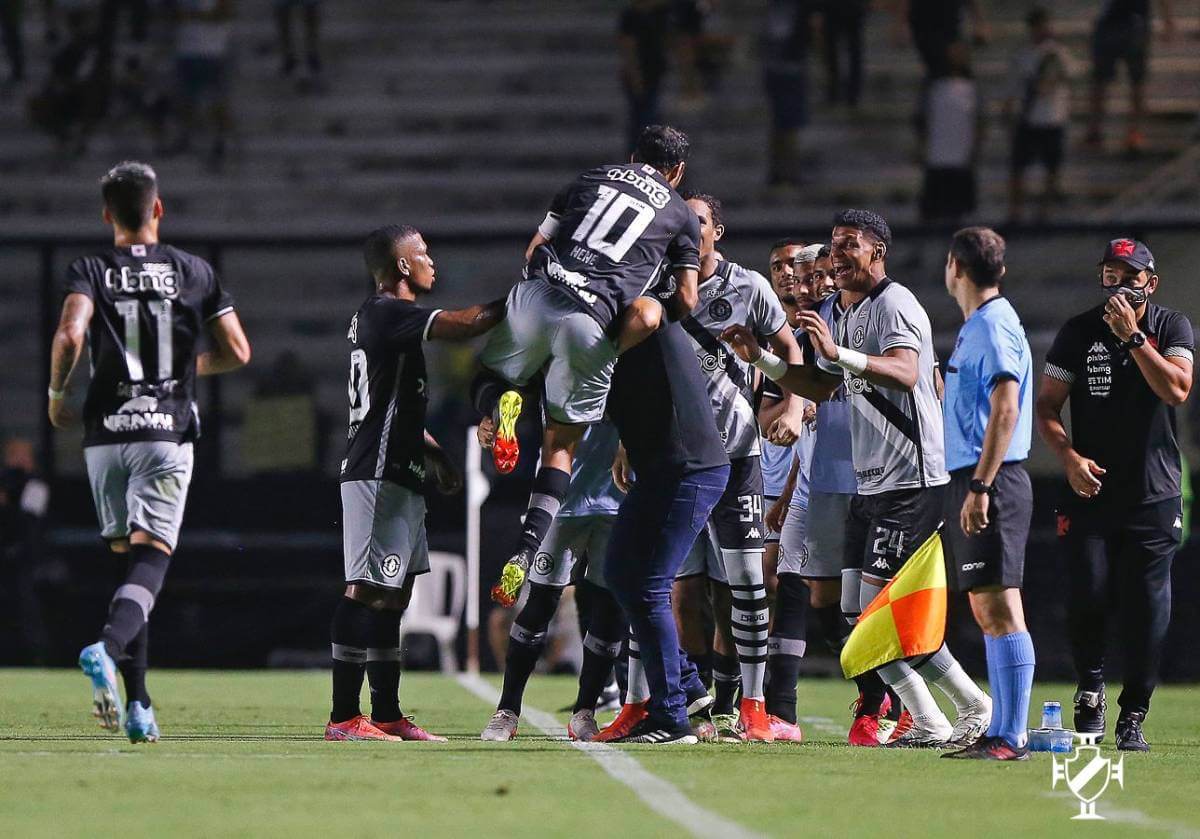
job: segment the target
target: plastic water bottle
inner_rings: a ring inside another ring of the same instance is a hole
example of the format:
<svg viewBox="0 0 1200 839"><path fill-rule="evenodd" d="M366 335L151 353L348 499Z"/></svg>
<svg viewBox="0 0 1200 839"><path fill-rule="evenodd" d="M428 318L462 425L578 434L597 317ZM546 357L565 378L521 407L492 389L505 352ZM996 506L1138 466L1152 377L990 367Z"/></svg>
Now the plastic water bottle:
<svg viewBox="0 0 1200 839"><path fill-rule="evenodd" d="M1043 706L1042 723L1042 728L1047 729L1062 729L1062 713L1061 704L1056 701L1046 701Z"/></svg>

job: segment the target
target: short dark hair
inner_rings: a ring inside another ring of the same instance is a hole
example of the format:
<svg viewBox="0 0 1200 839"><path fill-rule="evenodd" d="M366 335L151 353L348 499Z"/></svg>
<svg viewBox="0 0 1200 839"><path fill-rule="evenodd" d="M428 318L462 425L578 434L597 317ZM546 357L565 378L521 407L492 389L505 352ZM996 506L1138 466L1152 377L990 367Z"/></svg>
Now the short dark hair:
<svg viewBox="0 0 1200 839"><path fill-rule="evenodd" d="M859 209L846 209L837 214L832 222L834 227L842 226L856 228L870 234L878 241L890 246L892 237L891 231L889 226L882 216L872 211Z"/></svg>
<svg viewBox="0 0 1200 839"><path fill-rule="evenodd" d="M954 234L950 249L950 254L957 265L976 286L983 288L989 288L998 286L1004 271L1006 244L1004 239L992 229L980 225L959 230Z"/></svg>
<svg viewBox="0 0 1200 839"><path fill-rule="evenodd" d="M364 262L369 273L374 279L382 275L391 277L395 274L396 246L404 240L421 234L413 225L387 225L370 232L364 244Z"/></svg>
<svg viewBox="0 0 1200 839"><path fill-rule="evenodd" d="M695 200L703 202L708 206L712 216L714 227L723 225L723 208L720 200L710 194L693 191L689 191L684 193L683 197L685 201Z"/></svg>
<svg viewBox="0 0 1200 839"><path fill-rule="evenodd" d="M101 193L106 208L119 227L132 231L139 230L151 220L154 204L158 196L157 175L150 165L136 161L128 160L119 163L110 169L100 180Z"/></svg>
<svg viewBox="0 0 1200 839"><path fill-rule="evenodd" d="M786 237L773 242L770 247L769 252L770 253L780 249L788 247L805 247L808 243L807 241L796 237Z"/></svg>
<svg viewBox="0 0 1200 839"><path fill-rule="evenodd" d="M688 159L690 144L686 134L674 127L662 125L651 125L644 128L639 135L633 156L636 161L647 164L664 173Z"/></svg>
<svg viewBox="0 0 1200 839"><path fill-rule="evenodd" d="M817 256L818 259L829 258L831 255L831 246L827 245L823 245Z"/></svg>

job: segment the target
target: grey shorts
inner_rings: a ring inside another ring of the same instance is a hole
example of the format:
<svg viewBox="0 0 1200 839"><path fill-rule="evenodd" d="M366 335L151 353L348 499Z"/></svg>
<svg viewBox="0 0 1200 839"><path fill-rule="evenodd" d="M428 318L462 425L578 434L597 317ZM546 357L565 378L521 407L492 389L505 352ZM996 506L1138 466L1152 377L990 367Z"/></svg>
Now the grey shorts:
<svg viewBox="0 0 1200 839"><path fill-rule="evenodd" d="M361 480L341 482L345 576L346 583L361 582L385 588L399 589L404 586L408 577L426 573L430 570L425 520L426 506L424 496L386 480Z"/></svg>
<svg viewBox="0 0 1200 839"><path fill-rule="evenodd" d="M558 517L552 524L530 570L528 578L533 583L562 588L572 583L572 573L581 559L586 561L585 580L605 589L603 566L608 547L609 539L615 516L594 515L583 516Z"/></svg>
<svg viewBox="0 0 1200 839"><path fill-rule="evenodd" d="M778 531L773 530L769 527L765 527L764 544L779 544L781 535ZM778 500L778 496L770 496L764 495L763 502L763 508L764 512L769 511Z"/></svg>
<svg viewBox="0 0 1200 839"><path fill-rule="evenodd" d="M112 540L128 538L132 530L140 530L167 544L173 551L177 545L193 468L193 447L191 443L179 444L161 441L149 441L90 446L84 449L86 466L103 538Z"/></svg>
<svg viewBox="0 0 1200 839"><path fill-rule="evenodd" d="M710 519L698 536L683 564L676 575L676 579L691 576L705 575L710 579L727 584L727 578L717 537L714 522Z"/></svg>
<svg viewBox="0 0 1200 839"><path fill-rule="evenodd" d="M589 424L599 422L603 417L616 356L616 347L593 317L580 309L567 293L539 277L519 282L509 291L506 318L489 332L479 359L484 367L517 386L524 386L540 372L544 373L545 407L551 419L568 424Z"/></svg>
<svg viewBox="0 0 1200 839"><path fill-rule="evenodd" d="M777 574L788 573L811 577L810 558L806 543L806 531L809 518L808 510L793 505L788 508L780 538L780 548L776 570Z"/></svg>
<svg viewBox="0 0 1200 839"><path fill-rule="evenodd" d="M818 579L839 579L844 563L846 522L853 495L840 493L810 492L806 532L804 538L805 549L807 553L807 564L802 576Z"/></svg>

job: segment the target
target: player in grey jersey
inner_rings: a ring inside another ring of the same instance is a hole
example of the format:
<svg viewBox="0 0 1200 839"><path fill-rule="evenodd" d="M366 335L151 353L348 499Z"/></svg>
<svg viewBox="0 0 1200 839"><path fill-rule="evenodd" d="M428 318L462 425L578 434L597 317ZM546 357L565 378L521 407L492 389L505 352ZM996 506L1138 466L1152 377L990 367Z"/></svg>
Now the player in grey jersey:
<svg viewBox="0 0 1200 839"><path fill-rule="evenodd" d="M717 711L732 711L732 699L736 689L735 673L740 674L742 691L740 735L749 740L771 739L765 712L764 691L769 620L763 574L763 550L766 531L762 516L763 485L760 464L760 432L754 408L754 370L720 342L719 335L730 322L744 325L782 355L799 363L801 355L783 309L765 277L717 256L716 243L724 233L720 201L711 195L691 194L686 201L700 222L701 280L697 288L700 304L681 322L694 344L716 420L732 465L726 491L711 514L720 550L720 568L705 568L704 550L694 551L681 570L674 594L681 614L695 613L688 605L704 598L705 574L712 580L718 631L714 644L718 678L723 671L730 677L718 684Z"/></svg>
<svg viewBox="0 0 1200 839"><path fill-rule="evenodd" d="M931 329L927 314L909 291L888 278L884 261L891 242L891 232L883 218L869 211L847 210L835 217L831 247L835 281L838 287L865 295L844 314L835 339L824 319L810 311L800 317L819 357L816 366L787 365L763 352L747 332L732 327L723 334L743 359L750 361L787 389L818 402L828 398L844 378L850 396L852 451L858 489L847 521L845 562L863 567L860 604L867 606L910 556L941 525L941 490L950 479L945 469L941 409L936 394ZM990 723L990 702L943 645L935 654L911 661L897 660L877 670L904 702L914 724L894 742L904 746L939 746L974 741ZM959 721L952 727L934 700L922 677L940 687L956 705Z"/></svg>

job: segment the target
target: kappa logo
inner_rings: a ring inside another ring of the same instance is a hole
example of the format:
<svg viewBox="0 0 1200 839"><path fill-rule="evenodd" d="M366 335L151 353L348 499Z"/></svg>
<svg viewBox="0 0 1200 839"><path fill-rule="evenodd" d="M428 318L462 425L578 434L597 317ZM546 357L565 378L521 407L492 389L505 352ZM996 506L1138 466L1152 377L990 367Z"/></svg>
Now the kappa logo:
<svg viewBox="0 0 1200 839"><path fill-rule="evenodd" d="M1178 529L1183 529L1183 522L1181 517L1177 516L1174 521L1173 528Z"/></svg>
<svg viewBox="0 0 1200 839"><path fill-rule="evenodd" d="M383 560L381 564L381 569L384 575L390 578L395 578L398 574L400 570L400 557L396 554L389 554Z"/></svg>
<svg viewBox="0 0 1200 839"><path fill-rule="evenodd" d="M758 539L762 538L761 533L757 527L752 527L747 533L745 538L750 539Z"/></svg>
<svg viewBox="0 0 1200 839"><path fill-rule="evenodd" d="M1103 756L1095 743L1101 734L1075 733L1081 744L1076 748L1075 757L1060 762L1056 755L1052 755L1052 789L1056 789L1060 781L1064 781L1070 791L1080 801L1080 812L1071 820L1102 820L1106 818L1096 812L1096 803L1113 780L1123 789L1124 774L1123 757L1118 762Z"/></svg>
<svg viewBox="0 0 1200 839"><path fill-rule="evenodd" d="M1090 353L1107 353L1107 349L1104 344L1104 343L1100 341L1095 341L1091 346L1088 351Z"/></svg>
<svg viewBox="0 0 1200 839"><path fill-rule="evenodd" d="M885 557L879 557L873 562L871 567L886 570L890 567Z"/></svg>

